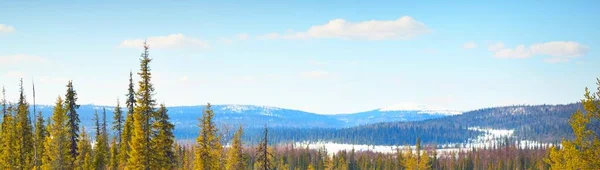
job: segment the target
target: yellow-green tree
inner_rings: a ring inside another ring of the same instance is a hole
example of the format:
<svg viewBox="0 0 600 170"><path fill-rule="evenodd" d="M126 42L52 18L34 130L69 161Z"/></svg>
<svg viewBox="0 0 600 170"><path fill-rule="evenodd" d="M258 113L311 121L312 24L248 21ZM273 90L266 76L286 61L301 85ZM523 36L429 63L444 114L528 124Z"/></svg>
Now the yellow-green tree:
<svg viewBox="0 0 600 170"><path fill-rule="evenodd" d="M120 156L119 152L121 147L121 138L123 126L123 122L122 111L121 109L119 100L117 100L117 104L113 112L113 124L112 129L114 132L113 138L110 147L110 155L111 159L110 164L111 169L117 169L120 165Z"/></svg>
<svg viewBox="0 0 600 170"><path fill-rule="evenodd" d="M72 169L72 163L73 161L70 153L69 130L67 126L67 119L66 110L63 106L63 99L59 96L55 105L54 110L49 122L48 129L49 134L45 140L45 147L46 151L43 157L42 163L43 161L42 169Z"/></svg>
<svg viewBox="0 0 600 170"><path fill-rule="evenodd" d="M96 140L94 148L93 147L94 153L94 167L97 169L107 169L108 166L110 161L109 159L109 155L108 136L106 126L106 112L104 108L103 113L102 123L101 124L97 113L96 111L95 115L96 135Z"/></svg>
<svg viewBox="0 0 600 170"><path fill-rule="evenodd" d="M80 133L80 138L78 148L78 153L79 153L75 160L75 169L80 170L85 170L94 169L93 162L92 148L91 146L90 139L84 127L82 125Z"/></svg>
<svg viewBox="0 0 600 170"><path fill-rule="evenodd" d="M17 158L15 164L17 169L33 169L34 146L33 135L33 130L30 118L29 105L24 94L23 83L21 78L20 85L20 91L19 100L17 104L17 112L15 116L15 129L16 137L16 141L15 152L11 154L16 154Z"/></svg>
<svg viewBox="0 0 600 170"><path fill-rule="evenodd" d="M595 93L591 93L587 87L585 90L584 98L582 101L583 108L585 111L578 110L571 116L570 123L574 133L575 138L572 140L563 139L561 143L562 147L559 149L553 146L550 150L549 156L544 160L550 165L552 169L600 169L600 143L599 134L597 134L597 128L599 128L597 123L600 119L600 79L597 79L598 91ZM594 121L597 124L593 124Z"/></svg>
<svg viewBox="0 0 600 170"><path fill-rule="evenodd" d="M155 129L155 133L151 141L153 156L152 162L151 169L166 169L164 170L174 169L176 164L176 159L174 151L174 147L175 139L173 132L174 126L169 120L168 111L163 103L160 107L155 114L155 120L153 124L153 129Z"/></svg>
<svg viewBox="0 0 600 170"><path fill-rule="evenodd" d="M3 115L0 134L0 142L1 147L0 158L0 169L13 169L15 166L15 160L17 157L15 153L16 139L16 135L14 127L15 124L13 114L14 110L12 105L10 104L7 105L6 101L3 96L2 105L2 111ZM4 87L3 89L3 95L4 93Z"/></svg>
<svg viewBox="0 0 600 170"><path fill-rule="evenodd" d="M227 155L227 160L226 169L229 170L236 170L245 169L246 166L245 161L243 158L243 152L242 154L243 149L241 137L243 133L243 130L241 126L239 128L234 134L231 146L228 150Z"/></svg>
<svg viewBox="0 0 600 170"><path fill-rule="evenodd" d="M41 159L44 154L45 150L44 142L46 137L48 134L47 129L45 126L44 122L45 122L41 112L37 112L39 113L36 115L35 130L35 134L34 138L35 144L36 150L35 148L36 153L35 154L36 158L34 164L34 169L40 169L42 164L42 159Z"/></svg>
<svg viewBox="0 0 600 170"><path fill-rule="evenodd" d="M412 150L408 145L406 150L402 157L402 166L407 170L427 170L431 169L430 159L429 156L426 151L422 151L421 149L420 140L421 139L417 138L415 153L414 154Z"/></svg>
<svg viewBox="0 0 600 170"><path fill-rule="evenodd" d="M195 155L194 164L194 169L201 170L217 170L222 169L221 159L222 157L222 146L220 142L220 136L216 133L218 133L218 129L213 121L214 113L211 107L210 103L208 103L200 120L200 133L196 141Z"/></svg>
<svg viewBox="0 0 600 170"><path fill-rule="evenodd" d="M132 76L132 72L130 72L129 79L128 92L126 96L127 98L126 102L127 112L125 116L125 120L121 136L121 142L118 155L120 166L121 167L127 167L127 163L129 159L129 155L132 135L133 124L133 120L134 106L136 102L135 98L135 94L133 81Z"/></svg>
<svg viewBox="0 0 600 170"><path fill-rule="evenodd" d="M154 92L154 88L151 82L151 76L149 64L151 60L149 57L149 46L144 42L144 51L141 55L140 64L140 72L137 74L140 76L140 80L138 84L137 99L133 115L133 121L132 136L130 144L129 159L128 157L127 169L150 169L151 155L152 153L151 149L151 133L152 115L154 112L155 101L153 98Z"/></svg>

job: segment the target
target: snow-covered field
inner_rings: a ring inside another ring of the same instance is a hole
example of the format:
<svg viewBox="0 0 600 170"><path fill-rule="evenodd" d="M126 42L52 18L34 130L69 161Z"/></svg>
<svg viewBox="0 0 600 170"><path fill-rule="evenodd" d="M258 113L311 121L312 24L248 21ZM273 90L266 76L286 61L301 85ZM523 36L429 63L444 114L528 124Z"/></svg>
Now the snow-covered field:
<svg viewBox="0 0 600 170"><path fill-rule="evenodd" d="M470 139L465 143L453 143L441 144L437 146L437 151L440 155L447 153L455 153L462 150L468 150L474 148L488 148L501 145L505 140L505 139L513 137L514 130L508 129L497 129L474 127L470 127L469 130L484 132L483 134L474 138ZM326 142L310 142L307 141L303 142L298 142L294 144L299 147L307 147L311 149L318 149L325 148L329 154L336 153L340 151L350 151L353 149L356 151L370 151L382 153L395 153L397 149L404 150L406 146L376 145L361 145ZM514 143L521 148L531 148L539 146L553 145L548 143L542 143L535 141L523 140L519 140ZM411 146L409 147L413 148L416 146Z"/></svg>

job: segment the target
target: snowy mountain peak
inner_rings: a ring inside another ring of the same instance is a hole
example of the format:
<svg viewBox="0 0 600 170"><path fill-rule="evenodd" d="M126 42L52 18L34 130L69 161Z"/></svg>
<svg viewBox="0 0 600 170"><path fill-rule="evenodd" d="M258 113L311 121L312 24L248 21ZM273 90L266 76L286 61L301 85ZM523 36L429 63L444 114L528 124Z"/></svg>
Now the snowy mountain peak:
<svg viewBox="0 0 600 170"><path fill-rule="evenodd" d="M447 109L436 107L432 107L418 104L410 102L405 102L401 103L382 108L378 110L383 112L396 111L418 111L418 113L429 114L435 114L454 115L461 114L462 112L454 110Z"/></svg>

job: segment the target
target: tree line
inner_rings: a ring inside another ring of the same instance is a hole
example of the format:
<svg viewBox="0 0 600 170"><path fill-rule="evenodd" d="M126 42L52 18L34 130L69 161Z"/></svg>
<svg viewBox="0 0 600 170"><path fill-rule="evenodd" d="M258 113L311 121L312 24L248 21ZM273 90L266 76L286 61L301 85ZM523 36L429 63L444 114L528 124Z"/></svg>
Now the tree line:
<svg viewBox="0 0 600 170"><path fill-rule="evenodd" d="M87 128L81 125L77 111L79 107L77 94L72 81L67 82L65 95L57 97L51 117L47 119L34 109L31 114L21 78L18 103L7 102L4 88L2 89L3 97L0 103L2 110L2 121L0 127L0 169L125 169L138 170L171 169L230 170L253 169L261 170L282 169L351 169L515 169L599 169L600 143L596 124L600 118L600 80L598 80L598 93L591 93L586 89L585 98L582 102L584 110L571 115L570 123L575 137L571 140L565 139L560 147L524 148L508 145L500 147L467 150L438 154L435 146L422 148L419 136L404 136L416 140L415 147L405 147L389 154L369 152L341 151L337 153L328 154L325 148L318 149L298 148L291 145L280 147L272 146L269 140L269 129L265 127L257 144L253 147L242 143L243 127L238 127L228 145L214 120L215 114L208 103L199 121L199 133L195 141L188 144L176 141L173 133L175 126L170 120L165 104L158 104L154 97L155 93L150 66L149 46L144 42L144 50L140 57L139 80L136 87L133 81L133 73L129 72L129 81L124 109L120 105L119 99L113 112L112 125L107 124L106 109L94 113L94 136L89 135ZM386 130L376 133L392 133ZM33 92L35 107L35 85Z"/></svg>

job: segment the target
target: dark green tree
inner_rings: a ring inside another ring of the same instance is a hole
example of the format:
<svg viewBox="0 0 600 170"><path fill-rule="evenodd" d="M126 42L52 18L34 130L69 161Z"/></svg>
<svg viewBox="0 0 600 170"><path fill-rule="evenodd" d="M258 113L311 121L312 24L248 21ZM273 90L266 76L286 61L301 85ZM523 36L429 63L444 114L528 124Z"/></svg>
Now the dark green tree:
<svg viewBox="0 0 600 170"><path fill-rule="evenodd" d="M64 101L66 106L67 116L68 119L67 126L69 133L70 147L70 151L71 157L76 158L78 153L77 152L77 146L79 138L79 125L80 121L79 116L77 113L77 110L80 106L76 103L78 98L77 95L76 91L74 90L72 81L69 81L66 87L67 87L67 91L65 97L65 101Z"/></svg>
<svg viewBox="0 0 600 170"><path fill-rule="evenodd" d="M18 154L18 158L16 161L16 168L21 169L32 169L33 167L34 148L33 133L32 123L30 117L29 106L24 93L23 82L21 78L20 85L20 91L19 100L17 106L17 112L15 116L16 126L15 128L17 140L17 144L16 149L14 154Z"/></svg>
<svg viewBox="0 0 600 170"><path fill-rule="evenodd" d="M122 132L121 137L121 142L119 154L120 163L120 167L126 167L128 161L127 161L129 157L128 153L130 152L130 144L132 136L133 122L133 117L135 102L136 104L134 86L132 76L132 72L130 72L129 79L128 92L126 96L127 98L126 102L127 112L126 114Z"/></svg>

